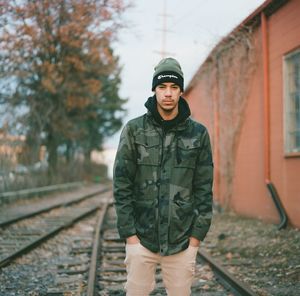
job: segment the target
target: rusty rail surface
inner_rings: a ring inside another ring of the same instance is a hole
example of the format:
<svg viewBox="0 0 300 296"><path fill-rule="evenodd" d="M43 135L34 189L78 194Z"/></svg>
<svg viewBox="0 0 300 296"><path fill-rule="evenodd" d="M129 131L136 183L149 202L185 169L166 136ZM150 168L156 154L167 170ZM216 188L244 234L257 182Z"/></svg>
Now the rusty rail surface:
<svg viewBox="0 0 300 296"><path fill-rule="evenodd" d="M22 209L18 212L12 211L11 214L6 217L0 217L0 227L4 227L21 220L32 217L39 214L50 211L56 208L64 206L68 206L72 204L78 203L84 200L92 197L98 194L104 193L110 190L109 186L104 188L98 189L93 190L86 193L78 193L78 195L75 195L67 200L64 199L60 200L52 200L51 198L44 203L40 206L35 202L32 207L26 210Z"/></svg>
<svg viewBox="0 0 300 296"><path fill-rule="evenodd" d="M107 211L108 206L110 202L107 200L103 205L100 210L97 223L95 230L95 234L94 236L92 252L90 265L88 279L87 296L94 296L95 292L96 281L97 265L100 250L101 246L100 241L100 234L103 224L105 215Z"/></svg>
<svg viewBox="0 0 300 296"><path fill-rule="evenodd" d="M198 257L201 261L201 259L206 262L210 265L215 274L223 285L233 293L234 295L239 296L256 296L256 293L251 290L250 287L236 278L231 274L214 259L204 251L200 250L198 253Z"/></svg>

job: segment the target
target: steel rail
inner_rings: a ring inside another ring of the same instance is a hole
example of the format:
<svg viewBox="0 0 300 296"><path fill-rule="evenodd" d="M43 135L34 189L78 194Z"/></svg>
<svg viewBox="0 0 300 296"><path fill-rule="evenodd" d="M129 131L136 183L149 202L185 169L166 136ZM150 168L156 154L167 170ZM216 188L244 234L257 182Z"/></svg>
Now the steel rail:
<svg viewBox="0 0 300 296"><path fill-rule="evenodd" d="M252 291L250 287L236 278L231 274L214 259L204 251L203 250L199 250L197 260L199 260L199 257L210 265L214 273L224 287L230 290L236 296L257 296L257 294L253 291Z"/></svg>
<svg viewBox="0 0 300 296"><path fill-rule="evenodd" d="M99 205L95 206L81 209L80 213L71 217L65 221L61 224L52 228L52 229L26 244L22 246L16 251L8 255L0 260L0 268L7 266L10 263L16 258L35 248L35 247L39 245L43 242L59 232L64 229L71 226L79 220L96 211L99 207Z"/></svg>
<svg viewBox="0 0 300 296"><path fill-rule="evenodd" d="M0 227L4 227L21 220L32 217L39 214L50 211L56 208L64 206L69 206L69 205L78 203L84 200L92 197L98 194L101 194L106 192L110 190L110 189L111 188L107 187L100 190L95 190L94 192L86 194L83 195L70 200L66 202L67 201L62 201L56 202L52 205L50 200L49 204L44 206L44 207L39 208L35 208L33 207L31 211L23 213L17 216L13 216L1 221L0 219Z"/></svg>
<svg viewBox="0 0 300 296"><path fill-rule="evenodd" d="M100 241L100 233L102 228L105 215L107 211L108 206L110 203L110 199L107 199L104 203L99 211L100 211L98 218L97 225L96 225L94 238L90 265L88 277L87 296L94 296L95 292L95 284L97 268L97 261L101 246Z"/></svg>
<svg viewBox="0 0 300 296"><path fill-rule="evenodd" d="M4 192L0 193L0 199L4 199L11 198L27 196L47 193L60 190L69 189L75 187L81 186L85 183L81 182L71 182L73 183L68 183L52 185L35 188L25 189L17 191L9 192Z"/></svg>

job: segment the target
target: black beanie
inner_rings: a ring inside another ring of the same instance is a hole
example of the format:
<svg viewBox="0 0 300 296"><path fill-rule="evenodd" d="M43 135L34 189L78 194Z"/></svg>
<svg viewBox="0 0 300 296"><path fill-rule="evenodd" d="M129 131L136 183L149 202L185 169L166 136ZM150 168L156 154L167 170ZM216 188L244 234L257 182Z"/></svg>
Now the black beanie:
<svg viewBox="0 0 300 296"><path fill-rule="evenodd" d="M152 87L152 91L154 91L157 85L158 85L165 82L172 82L179 86L181 91L183 92L184 88L184 82L183 73L181 69L181 67L177 60L173 58L165 58L160 61L158 65L154 68L155 71L153 75Z"/></svg>

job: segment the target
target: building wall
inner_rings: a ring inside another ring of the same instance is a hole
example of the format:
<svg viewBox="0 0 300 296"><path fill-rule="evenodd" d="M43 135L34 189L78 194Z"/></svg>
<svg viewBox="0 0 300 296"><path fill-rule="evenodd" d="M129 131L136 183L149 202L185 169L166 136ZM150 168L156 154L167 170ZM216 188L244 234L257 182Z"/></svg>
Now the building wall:
<svg viewBox="0 0 300 296"><path fill-rule="evenodd" d="M268 221L277 222L278 216L276 209L267 189L265 182L264 153L264 109L262 63L259 63L257 70L255 74L249 97L243 125L236 154L235 169L235 174L233 184L233 192L231 200L231 207L237 212L246 216L255 217ZM259 30L256 37L261 38L261 34Z"/></svg>
<svg viewBox="0 0 300 296"><path fill-rule="evenodd" d="M5 165L6 161L4 160L7 160L12 165L16 165L18 161L18 156L22 153L25 140L25 136L16 136L10 135L4 132L0 131L0 163L2 167L2 169L6 169Z"/></svg>
<svg viewBox="0 0 300 296"><path fill-rule="evenodd" d="M300 184L299 180L300 170L300 157L286 158L284 152L284 118L283 120L284 112L283 67L283 59L284 55L300 47L300 1L294 0L289 2L269 18L269 36L270 58L270 83L271 111L271 177L275 185L290 219L291 223L300 227Z"/></svg>
<svg viewBox="0 0 300 296"><path fill-rule="evenodd" d="M287 158L284 154L284 124L283 120L284 112L283 75L283 56L300 46L300 0L291 0L268 18L269 42L270 103L270 132L271 180L275 186L292 225L300 228L300 184L299 180L300 170L300 157ZM277 211L269 194L265 183L264 150L264 112L262 55L261 40L261 27L258 27L254 33L257 41L255 46L258 53L258 65L251 83L241 131L237 139L233 172L234 172L229 206L239 213L244 215L263 219L267 221L278 222L279 218ZM186 94L194 117L208 127L214 147L214 155L216 172L219 170L220 158L225 156L220 154L220 126L226 124L221 117L215 115L216 107L214 103L219 97L216 89L211 92L216 93L215 98L208 98L205 92L208 83L202 74L208 69L201 66L196 80ZM214 188L215 200L224 204L224 197L222 193L226 191L226 173L215 172L216 181ZM212 80L212 89L218 88ZM224 136L224 129L221 136Z"/></svg>

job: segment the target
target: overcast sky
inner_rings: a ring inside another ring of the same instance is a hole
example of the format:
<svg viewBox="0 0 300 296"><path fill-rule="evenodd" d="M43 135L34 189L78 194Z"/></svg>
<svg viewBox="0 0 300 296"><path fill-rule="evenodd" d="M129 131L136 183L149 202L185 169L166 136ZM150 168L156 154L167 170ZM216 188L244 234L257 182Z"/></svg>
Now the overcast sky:
<svg viewBox="0 0 300 296"><path fill-rule="evenodd" d="M226 35L265 1L263 0L166 0L167 28L170 32L166 33L166 51L180 62L184 73L185 85L187 85L191 78L212 49L222 37ZM115 51L120 57L120 62L123 67L122 78L121 96L129 99L126 106L128 113L125 122L146 112L144 105L147 98L152 95L151 86L154 67L162 57L157 52L162 50L162 36L164 0L133 0L134 6L125 13L125 20L130 26L120 32L120 38L115 47ZM107 141L106 146L115 148L118 143L119 133Z"/></svg>

